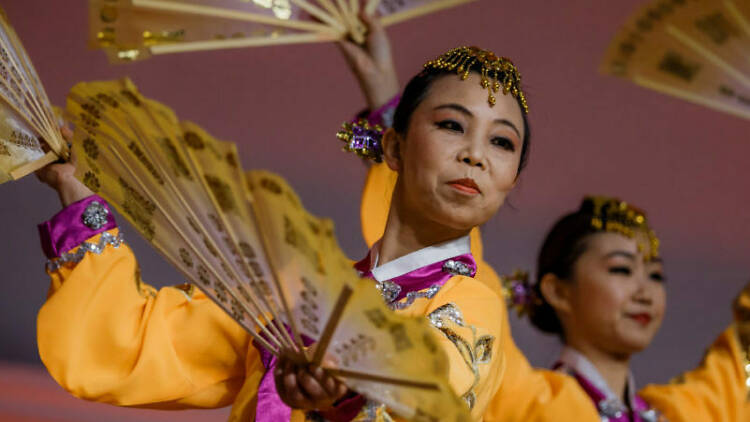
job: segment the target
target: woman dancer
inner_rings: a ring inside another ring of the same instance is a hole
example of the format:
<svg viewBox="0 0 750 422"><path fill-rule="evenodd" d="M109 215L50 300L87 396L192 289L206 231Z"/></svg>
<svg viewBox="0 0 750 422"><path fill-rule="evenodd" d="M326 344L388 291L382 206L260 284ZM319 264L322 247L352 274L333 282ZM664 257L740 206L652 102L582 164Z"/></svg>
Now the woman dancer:
<svg viewBox="0 0 750 422"><path fill-rule="evenodd" d="M649 386L638 393L629 366L630 358L647 347L660 327L666 305L663 269L658 250L658 240L649 226L644 213L615 198L589 197L584 199L579 210L564 216L555 224L545 240L538 258L537 280L527 300L531 322L542 331L559 335L565 345L555 368L575 377L597 407L603 419L610 421L657 421L658 409L668 420L715 421L747 420L743 410L747 395L745 364L746 337L740 335L748 321L744 316L747 312L741 299L737 306L737 322L717 339L699 368L684 375L670 386Z"/></svg>
<svg viewBox="0 0 750 422"><path fill-rule="evenodd" d="M247 334L207 298L189 286L156 290L141 281L136 259L122 239L106 203L73 179L71 165L53 165L40 173L40 178L57 190L66 208L40 227L52 283L49 298L40 311L38 321L38 344L41 358L54 378L73 394L83 398L122 405L168 408L233 406L232 420L302 420L305 416L348 420L359 414L384 416L388 411L353 394L319 368L301 368L283 360L269 373ZM394 117L394 128L386 133L382 142L382 159L398 175L383 237L355 267L383 292L383 297L397 312L428 317L450 361L450 382L463 399L477 421L504 381L505 368L514 368L518 356L505 354L502 343L507 325L503 302L483 282L474 278L477 267L469 246L469 232L493 216L513 188L528 151L527 109L517 70L510 61L478 48L457 48L430 62L408 85ZM588 408L574 412L584 420Z"/></svg>

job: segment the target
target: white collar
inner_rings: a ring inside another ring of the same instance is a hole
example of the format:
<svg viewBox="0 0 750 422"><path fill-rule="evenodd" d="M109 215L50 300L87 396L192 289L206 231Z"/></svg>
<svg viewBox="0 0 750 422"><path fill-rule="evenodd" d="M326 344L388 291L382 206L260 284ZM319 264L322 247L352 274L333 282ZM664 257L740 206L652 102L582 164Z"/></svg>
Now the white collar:
<svg viewBox="0 0 750 422"><path fill-rule="evenodd" d="M568 371L573 370L588 381L601 392L606 395L607 400L615 400L624 406L621 398L616 396L612 390L596 368L583 354L571 347L566 345L562 350L558 362L562 365L561 370ZM634 377L630 371L628 377L627 391L629 402L628 404L631 409L635 404L635 394L636 394Z"/></svg>
<svg viewBox="0 0 750 422"><path fill-rule="evenodd" d="M378 266L379 252L381 244L380 240L373 245L370 254L370 262L371 272L374 279L379 282L387 281L431 264L462 255L471 253L470 237L467 235L456 239L433 245L424 248L400 257L385 264Z"/></svg>

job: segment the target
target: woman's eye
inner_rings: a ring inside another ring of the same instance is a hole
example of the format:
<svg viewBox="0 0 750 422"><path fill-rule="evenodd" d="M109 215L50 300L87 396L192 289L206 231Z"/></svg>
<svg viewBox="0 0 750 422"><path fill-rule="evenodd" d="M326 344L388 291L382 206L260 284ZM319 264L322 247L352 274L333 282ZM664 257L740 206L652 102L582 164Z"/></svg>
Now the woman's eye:
<svg viewBox="0 0 750 422"><path fill-rule="evenodd" d="M649 275L649 278L654 281L660 282L664 282L665 280L664 276L662 273L658 272L654 272Z"/></svg>
<svg viewBox="0 0 750 422"><path fill-rule="evenodd" d="M630 276L632 273L631 269L628 267L621 266L617 266L615 267L611 267L609 268L609 272L610 274L614 274Z"/></svg>
<svg viewBox="0 0 750 422"><path fill-rule="evenodd" d="M459 123L452 120L444 120L436 123L436 126L442 129L450 130L451 131L463 133L463 128Z"/></svg>
<svg viewBox="0 0 750 422"><path fill-rule="evenodd" d="M513 152L515 151L515 145L510 139L502 137L496 137L491 139L491 143L499 147L508 151Z"/></svg>

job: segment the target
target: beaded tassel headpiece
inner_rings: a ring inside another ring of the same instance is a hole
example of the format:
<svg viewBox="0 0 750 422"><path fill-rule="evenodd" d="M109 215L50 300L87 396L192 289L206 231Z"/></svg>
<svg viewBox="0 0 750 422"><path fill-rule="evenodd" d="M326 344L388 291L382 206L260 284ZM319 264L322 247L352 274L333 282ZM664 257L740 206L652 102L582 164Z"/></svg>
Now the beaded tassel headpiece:
<svg viewBox="0 0 750 422"><path fill-rule="evenodd" d="M454 71L459 74L462 80L467 80L472 69L479 68L481 79L480 83L483 88L488 90L489 96L488 100L491 107L497 103L495 95L502 89L504 95L510 94L517 99L523 110L527 115L529 111L525 96L520 86L521 76L517 69L510 59L503 57L499 57L492 52L474 46L468 47L463 46L453 49L434 60L428 62L423 66L427 69L434 69Z"/></svg>
<svg viewBox="0 0 750 422"><path fill-rule="evenodd" d="M584 202L590 202L593 208L592 213L591 225L594 230L618 233L630 238L635 238L637 233L644 233L647 238L648 245L639 244L639 249L644 253L646 261L659 257L659 241L655 233L649 226L644 212L617 198L601 196L589 196L585 198Z"/></svg>

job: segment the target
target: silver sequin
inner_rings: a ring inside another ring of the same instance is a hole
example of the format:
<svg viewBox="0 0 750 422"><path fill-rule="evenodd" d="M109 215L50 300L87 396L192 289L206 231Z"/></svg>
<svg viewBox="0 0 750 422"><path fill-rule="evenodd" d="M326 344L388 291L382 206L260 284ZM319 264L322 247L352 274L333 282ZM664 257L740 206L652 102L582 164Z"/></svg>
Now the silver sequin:
<svg viewBox="0 0 750 422"><path fill-rule="evenodd" d="M376 283L376 287L380 292L385 302L388 307L394 310L401 310L405 309L414 303L415 300L421 298L426 298L430 299L434 297L440 289L441 285L434 285L422 290L408 293L406 295L401 301L395 301L402 289L401 286L396 283L389 281L385 281Z"/></svg>
<svg viewBox="0 0 750 422"><path fill-rule="evenodd" d="M116 237L107 232L103 232L97 244L87 242L83 242L74 253L64 253L58 258L49 260L46 265L47 271L52 272L56 271L66 263L77 263L81 261L87 252L91 252L100 255L107 245L110 245L116 248L124 241L122 233L118 233Z"/></svg>
<svg viewBox="0 0 750 422"><path fill-rule="evenodd" d="M396 300L401 291L401 286L396 283L389 281L377 282L376 288L380 291L382 296L386 303L390 304Z"/></svg>
<svg viewBox="0 0 750 422"><path fill-rule="evenodd" d="M82 223L93 230L98 230L107 224L109 211L104 205L97 201L92 201L85 209L81 216Z"/></svg>
<svg viewBox="0 0 750 422"><path fill-rule="evenodd" d="M599 401L598 405L599 411L603 421L606 420L603 418L613 418L617 419L621 418L626 410L618 399L613 398L611 399L606 399Z"/></svg>
<svg viewBox="0 0 750 422"><path fill-rule="evenodd" d="M664 420L659 412L654 409L647 409L649 410L641 411L639 414L641 418L644 422L659 422Z"/></svg>
<svg viewBox="0 0 750 422"><path fill-rule="evenodd" d="M418 291L412 292L407 293L405 297L401 301L389 303L388 304L389 307L394 310L401 310L405 309L414 303L415 300L421 298L426 298L430 299L434 297L440 289L442 287L439 285L433 285L426 289Z"/></svg>
<svg viewBox="0 0 750 422"><path fill-rule="evenodd" d="M468 265L460 261L452 260L448 260L443 264L442 271L455 275L467 276L471 276L473 269Z"/></svg>
<svg viewBox="0 0 750 422"><path fill-rule="evenodd" d="M428 317L432 325L438 328L445 328L444 326L446 321L450 321L462 327L465 326L462 313L456 305L452 303L446 303L431 312Z"/></svg>

